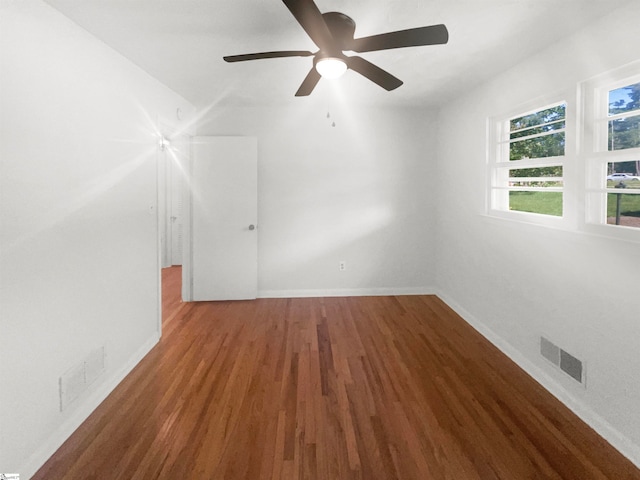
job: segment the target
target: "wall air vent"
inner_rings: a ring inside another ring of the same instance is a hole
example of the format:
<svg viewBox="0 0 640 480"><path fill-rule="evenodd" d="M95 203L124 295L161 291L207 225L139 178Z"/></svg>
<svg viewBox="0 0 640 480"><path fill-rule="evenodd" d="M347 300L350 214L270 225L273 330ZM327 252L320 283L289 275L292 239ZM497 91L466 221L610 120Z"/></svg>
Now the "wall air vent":
<svg viewBox="0 0 640 480"><path fill-rule="evenodd" d="M544 337L540 337L540 351L541 355L575 380L584 385L586 380L585 375L585 371L583 362L554 344Z"/></svg>
<svg viewBox="0 0 640 480"><path fill-rule="evenodd" d="M59 379L60 410L64 411L67 406L77 398L95 381L105 372L105 347L103 346L87 354L85 359L64 373Z"/></svg>

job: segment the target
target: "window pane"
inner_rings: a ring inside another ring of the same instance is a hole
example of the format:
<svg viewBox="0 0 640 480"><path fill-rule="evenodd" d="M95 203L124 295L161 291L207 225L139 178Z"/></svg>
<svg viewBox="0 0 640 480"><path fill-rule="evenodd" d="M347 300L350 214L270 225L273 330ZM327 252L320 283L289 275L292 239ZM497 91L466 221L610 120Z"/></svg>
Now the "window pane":
<svg viewBox="0 0 640 480"><path fill-rule="evenodd" d="M562 192L547 192L509 191L509 206L510 210L543 214L557 216L562 216L563 208L563 196Z"/></svg>
<svg viewBox="0 0 640 480"><path fill-rule="evenodd" d="M635 116L609 121L608 134L609 134L608 147L609 151L640 147L640 114L639 116Z"/></svg>
<svg viewBox="0 0 640 480"><path fill-rule="evenodd" d="M537 137L514 141L510 144L509 155L510 161L519 160L529 158L543 158L564 155L565 145L565 131Z"/></svg>
<svg viewBox="0 0 640 480"><path fill-rule="evenodd" d="M640 83L629 85L624 87L609 91L608 99L609 109L609 115L613 115L636 110L640 110Z"/></svg>
<svg viewBox="0 0 640 480"><path fill-rule="evenodd" d="M522 129L541 125L559 120L564 119L566 114L566 104L562 104L560 105L543 110L527 115L515 118L510 120L510 130L511 132Z"/></svg>
<svg viewBox="0 0 640 480"><path fill-rule="evenodd" d="M607 196L607 224L640 228L640 194L609 193Z"/></svg>
<svg viewBox="0 0 640 480"><path fill-rule="evenodd" d="M634 189L640 189L640 160L636 161L618 162L611 162L608 164L606 181L607 188Z"/></svg>
<svg viewBox="0 0 640 480"><path fill-rule="evenodd" d="M532 168L520 169L509 169L509 186L524 187L563 187L563 176L562 166L553 166L551 167Z"/></svg>
<svg viewBox="0 0 640 480"><path fill-rule="evenodd" d="M510 134L510 139L514 139L534 135L541 134L547 132L558 130L563 130L565 127L565 122L566 121L562 120L557 122L541 126L535 127L517 131Z"/></svg>

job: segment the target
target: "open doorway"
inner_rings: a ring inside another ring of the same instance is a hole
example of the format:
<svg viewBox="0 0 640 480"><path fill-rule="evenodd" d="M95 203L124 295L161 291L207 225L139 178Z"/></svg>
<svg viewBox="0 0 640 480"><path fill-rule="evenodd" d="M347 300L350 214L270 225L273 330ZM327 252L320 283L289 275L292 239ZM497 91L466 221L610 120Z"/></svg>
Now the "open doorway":
<svg viewBox="0 0 640 480"><path fill-rule="evenodd" d="M178 265L182 265L183 245L183 230L184 211L183 207L186 187L186 173L188 165L189 139L187 135L179 135L162 147L162 154L159 169L159 208L158 206L161 264L162 268Z"/></svg>
<svg viewBox="0 0 640 480"><path fill-rule="evenodd" d="M159 285L160 309L158 330L161 335L164 317L175 309L176 302L182 302L182 272L184 236L184 225L185 214L184 201L187 195L187 181L186 172L189 164L190 138L185 134L176 134L161 143L158 167L158 237L159 259Z"/></svg>

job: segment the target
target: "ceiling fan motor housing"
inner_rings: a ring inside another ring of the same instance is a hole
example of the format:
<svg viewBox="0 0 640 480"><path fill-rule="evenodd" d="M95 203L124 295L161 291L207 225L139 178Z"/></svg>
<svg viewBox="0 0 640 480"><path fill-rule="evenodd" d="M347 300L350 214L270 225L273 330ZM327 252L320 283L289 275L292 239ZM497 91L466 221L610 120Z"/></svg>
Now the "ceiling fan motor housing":
<svg viewBox="0 0 640 480"><path fill-rule="evenodd" d="M338 12L325 12L322 16L326 24L334 39L339 46L341 50L348 50L349 43L353 40L355 32L356 25L354 20L345 14ZM334 54L337 52L330 52Z"/></svg>

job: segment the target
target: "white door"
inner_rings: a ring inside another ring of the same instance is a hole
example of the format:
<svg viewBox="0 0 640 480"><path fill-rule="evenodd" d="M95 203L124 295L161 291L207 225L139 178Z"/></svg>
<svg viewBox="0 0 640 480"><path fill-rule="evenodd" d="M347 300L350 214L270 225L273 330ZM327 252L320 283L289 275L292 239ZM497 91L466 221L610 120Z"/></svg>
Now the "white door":
<svg viewBox="0 0 640 480"><path fill-rule="evenodd" d="M190 268L191 278L191 301L254 299L257 295L257 139L252 137L194 137L192 145L192 159L190 176L191 244Z"/></svg>

